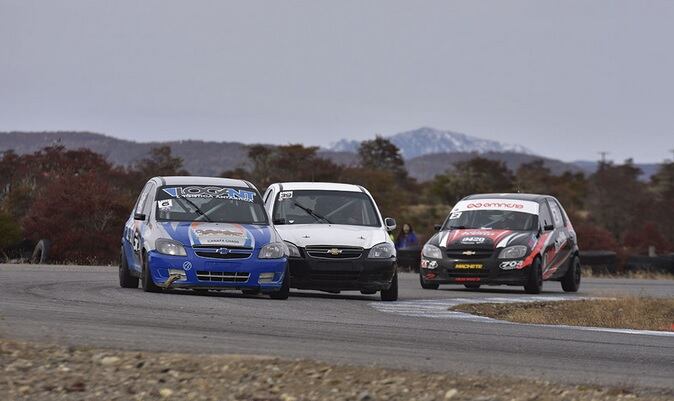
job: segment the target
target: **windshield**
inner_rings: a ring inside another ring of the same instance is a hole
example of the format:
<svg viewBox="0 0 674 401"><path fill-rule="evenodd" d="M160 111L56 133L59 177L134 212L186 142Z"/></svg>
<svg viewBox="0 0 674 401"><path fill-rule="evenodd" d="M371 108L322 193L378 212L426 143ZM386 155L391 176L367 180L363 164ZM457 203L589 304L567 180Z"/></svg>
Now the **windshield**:
<svg viewBox="0 0 674 401"><path fill-rule="evenodd" d="M304 190L300 191L283 191L279 193L275 202L273 220L276 225L293 224L330 224L368 226L379 227L380 223L376 210L369 196L361 192L354 192L313 190Z"/></svg>
<svg viewBox="0 0 674 401"><path fill-rule="evenodd" d="M446 222L444 229L488 229L511 230L536 230L538 223L538 219L537 215L524 212L509 211L501 210L474 210L466 211L452 212Z"/></svg>
<svg viewBox="0 0 674 401"><path fill-rule="evenodd" d="M249 188L236 188L217 186L164 186L157 189L156 204L156 211L157 221L196 221L264 225L268 224L266 213L257 193Z"/></svg>

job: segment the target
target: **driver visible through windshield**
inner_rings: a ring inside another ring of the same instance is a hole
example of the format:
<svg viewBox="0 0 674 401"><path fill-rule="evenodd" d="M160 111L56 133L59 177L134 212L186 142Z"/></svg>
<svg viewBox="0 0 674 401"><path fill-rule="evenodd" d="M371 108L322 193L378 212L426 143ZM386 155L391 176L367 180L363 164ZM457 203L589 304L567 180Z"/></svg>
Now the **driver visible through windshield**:
<svg viewBox="0 0 674 401"><path fill-rule="evenodd" d="M274 223L278 225L291 224L330 224L368 226L377 227L381 224L371 199L365 193L359 192L331 191L316 190L304 190L300 191L283 191L277 196L273 219Z"/></svg>

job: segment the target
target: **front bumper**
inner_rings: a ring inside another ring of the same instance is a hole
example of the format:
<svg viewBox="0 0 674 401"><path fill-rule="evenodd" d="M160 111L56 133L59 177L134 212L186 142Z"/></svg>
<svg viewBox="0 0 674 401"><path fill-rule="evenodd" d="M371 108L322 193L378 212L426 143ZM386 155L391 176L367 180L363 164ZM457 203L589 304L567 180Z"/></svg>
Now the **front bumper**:
<svg viewBox="0 0 674 401"><path fill-rule="evenodd" d="M423 257L421 264L420 273L424 281L429 283L448 284L469 284L492 285L514 285L518 286L522 285L526 282L529 272L528 266L520 266L516 268L501 269L501 264L505 262L511 262L518 263L520 260L502 260L494 258L482 259L455 259L445 258L440 260L436 259L431 259Z"/></svg>
<svg viewBox="0 0 674 401"><path fill-rule="evenodd" d="M149 252L148 259L150 272L154 283L161 286L171 277L169 271L184 273L184 278L172 282L170 288L217 289L254 289L263 292L272 292L277 290L282 286L283 276L286 270L287 258L277 259L257 259L258 250L255 250L251 256L245 259L224 259L210 258L197 256L191 248L186 247L187 256L173 256L161 254L155 251ZM260 275L266 273L266 276L274 276L260 283Z"/></svg>
<svg viewBox="0 0 674 401"><path fill-rule="evenodd" d="M352 290L370 292L385 290L390 287L396 268L396 258L384 259L374 259L366 258L370 250L365 250L360 257L355 259L335 260L311 257L302 251L303 258L289 258L290 284L292 288L318 290L333 292L345 290Z"/></svg>

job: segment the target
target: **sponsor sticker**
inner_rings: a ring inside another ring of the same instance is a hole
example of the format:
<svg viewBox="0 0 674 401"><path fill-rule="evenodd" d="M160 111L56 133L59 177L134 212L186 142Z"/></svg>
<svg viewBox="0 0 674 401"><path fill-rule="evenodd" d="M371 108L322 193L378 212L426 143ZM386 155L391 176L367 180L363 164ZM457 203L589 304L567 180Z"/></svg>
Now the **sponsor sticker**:
<svg viewBox="0 0 674 401"><path fill-rule="evenodd" d="M458 277L453 279L456 282L480 282L482 278L478 277Z"/></svg>
<svg viewBox="0 0 674 401"><path fill-rule="evenodd" d="M462 212L452 212L449 217L450 220L457 219L461 216Z"/></svg>
<svg viewBox="0 0 674 401"><path fill-rule="evenodd" d="M166 199L168 200L161 200L157 201L158 203L158 208L161 210L170 210L173 204L171 199Z"/></svg>
<svg viewBox="0 0 674 401"><path fill-rule="evenodd" d="M219 223L207 223L195 222L190 225L189 236L192 245L212 245L242 247L254 247L254 238L250 232L242 226L237 224Z"/></svg>
<svg viewBox="0 0 674 401"><path fill-rule="evenodd" d="M218 187L188 186L190 187L179 187L163 188L163 191L174 198L211 198L222 199L239 200L249 202L253 202L254 200L255 192L241 189Z"/></svg>
<svg viewBox="0 0 674 401"><path fill-rule="evenodd" d="M485 237L468 236L462 238L461 241L462 244L480 244L484 243L486 239Z"/></svg>
<svg viewBox="0 0 674 401"><path fill-rule="evenodd" d="M279 200L291 199L293 196L293 191L283 191L279 193Z"/></svg>
<svg viewBox="0 0 674 401"><path fill-rule="evenodd" d="M452 213L479 210L492 210L515 211L538 215L539 211L539 204L536 202L513 199L475 199L473 200L466 200L458 202L452 210Z"/></svg>
<svg viewBox="0 0 674 401"><path fill-rule="evenodd" d="M518 268L522 266L522 261L513 260L511 261L504 261L500 263L499 267L503 270L513 270Z"/></svg>
<svg viewBox="0 0 674 401"><path fill-rule="evenodd" d="M454 266L455 269L482 269L483 265L484 264L478 263L456 263Z"/></svg>

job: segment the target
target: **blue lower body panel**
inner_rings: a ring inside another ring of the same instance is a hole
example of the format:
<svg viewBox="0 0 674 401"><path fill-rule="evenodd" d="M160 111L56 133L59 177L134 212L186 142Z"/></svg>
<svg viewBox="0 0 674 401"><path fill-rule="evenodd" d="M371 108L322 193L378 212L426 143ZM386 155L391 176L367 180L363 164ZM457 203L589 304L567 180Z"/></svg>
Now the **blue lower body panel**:
<svg viewBox="0 0 674 401"><path fill-rule="evenodd" d="M171 283L171 288L220 289L252 289L264 292L273 292L281 288L287 265L287 259L258 259L254 256L244 259L228 259L206 258L196 256L190 256L192 250L187 250L189 256L171 256L152 251L148 254L148 264L153 282L160 286L166 283L172 273L184 273L184 277Z"/></svg>

